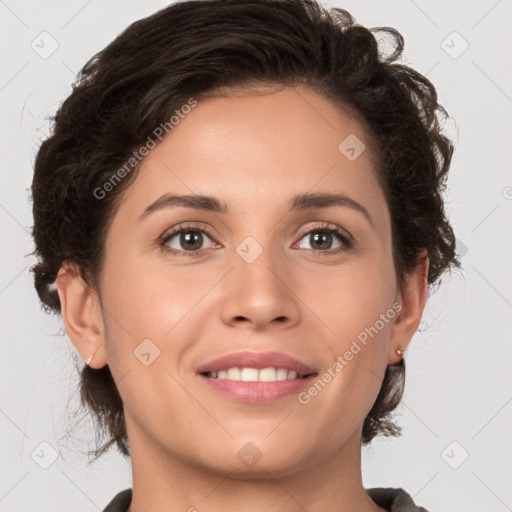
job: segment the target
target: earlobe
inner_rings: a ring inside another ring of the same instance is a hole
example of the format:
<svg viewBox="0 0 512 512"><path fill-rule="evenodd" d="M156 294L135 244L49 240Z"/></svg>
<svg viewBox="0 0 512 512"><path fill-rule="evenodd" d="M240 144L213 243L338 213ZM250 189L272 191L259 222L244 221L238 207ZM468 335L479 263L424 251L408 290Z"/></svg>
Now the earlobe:
<svg viewBox="0 0 512 512"><path fill-rule="evenodd" d="M400 312L393 325L388 354L388 363L393 365L399 363L405 351L417 329L421 321L428 294L428 274L429 260L425 250L423 251L418 264L413 271L408 274L402 289L398 291L396 300L401 305ZM401 350L400 354L397 350Z"/></svg>
<svg viewBox="0 0 512 512"><path fill-rule="evenodd" d="M96 292L87 285L81 276L79 270L76 265L64 263L57 274L56 284L61 306L61 314L68 336L84 361L94 368L101 368L107 364L104 342L104 326L101 308Z"/></svg>

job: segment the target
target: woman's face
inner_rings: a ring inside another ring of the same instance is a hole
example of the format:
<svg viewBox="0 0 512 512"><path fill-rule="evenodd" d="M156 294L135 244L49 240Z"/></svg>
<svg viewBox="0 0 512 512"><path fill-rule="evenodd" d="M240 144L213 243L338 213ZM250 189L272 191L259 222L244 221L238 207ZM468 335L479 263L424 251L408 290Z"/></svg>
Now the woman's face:
<svg viewBox="0 0 512 512"><path fill-rule="evenodd" d="M347 442L360 451L361 426L379 391L386 365L390 361L394 324L400 307L392 256L390 215L370 159L369 141L358 123L321 96L305 87L260 95L240 95L202 100L183 117L165 140L148 154L137 177L126 192L110 227L100 287L105 327L105 348L109 364L123 401L132 452L143 450L210 468L242 475L271 471L275 476L310 466L340 450ZM164 201L165 196L187 196L195 208L176 201ZM284 356L300 362L307 377L296 378L293 363ZM211 208L212 204L226 206L225 210ZM310 195L326 196L315 202Z"/></svg>

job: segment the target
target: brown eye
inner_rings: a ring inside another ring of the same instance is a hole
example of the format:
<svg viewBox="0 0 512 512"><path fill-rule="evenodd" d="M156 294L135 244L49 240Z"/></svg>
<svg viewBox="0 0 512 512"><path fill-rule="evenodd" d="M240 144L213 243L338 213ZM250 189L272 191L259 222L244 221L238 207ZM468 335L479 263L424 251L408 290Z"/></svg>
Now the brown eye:
<svg viewBox="0 0 512 512"><path fill-rule="evenodd" d="M333 242L333 237L331 233L321 232L317 232L309 235L311 245L312 243L312 248L316 250L326 249L330 249Z"/></svg>
<svg viewBox="0 0 512 512"><path fill-rule="evenodd" d="M204 247L206 241L214 242L202 229L182 227L182 228L175 231L164 237L161 244L167 251L177 254L196 254L201 252L208 247Z"/></svg>
<svg viewBox="0 0 512 512"><path fill-rule="evenodd" d="M179 242L186 250L196 250L201 249L203 242L203 237L202 233L195 231L190 231L186 232L184 231L180 233Z"/></svg>
<svg viewBox="0 0 512 512"><path fill-rule="evenodd" d="M310 247L305 247L301 245L301 248L309 249L313 251L331 253L345 250L351 247L351 242L347 236L343 234L340 230L332 228L325 228L319 229L312 230L305 234L301 240L309 241Z"/></svg>

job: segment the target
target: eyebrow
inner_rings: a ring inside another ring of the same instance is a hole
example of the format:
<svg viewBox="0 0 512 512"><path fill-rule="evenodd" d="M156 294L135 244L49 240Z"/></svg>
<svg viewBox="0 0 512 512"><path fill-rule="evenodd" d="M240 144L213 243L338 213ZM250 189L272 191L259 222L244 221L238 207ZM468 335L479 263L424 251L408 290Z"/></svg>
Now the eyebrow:
<svg viewBox="0 0 512 512"><path fill-rule="evenodd" d="M138 217L140 222L153 212L165 208L176 206L188 208L196 210L218 213L229 213L228 205L223 201L211 196L201 195L182 195L164 194L148 206ZM295 195L289 203L289 211L302 211L310 209L318 209L336 206L346 207L354 210L360 213L364 216L371 226L375 226L367 209L359 203L348 196L342 194L320 193L306 193Z"/></svg>

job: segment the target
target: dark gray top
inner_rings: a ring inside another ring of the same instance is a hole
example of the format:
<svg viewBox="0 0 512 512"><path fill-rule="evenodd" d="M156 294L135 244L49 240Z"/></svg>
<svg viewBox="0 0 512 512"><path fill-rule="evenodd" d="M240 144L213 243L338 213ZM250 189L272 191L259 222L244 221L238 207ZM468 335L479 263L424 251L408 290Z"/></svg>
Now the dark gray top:
<svg viewBox="0 0 512 512"><path fill-rule="evenodd" d="M428 512L428 510L415 504L409 494L401 488L370 488L366 490L371 499L380 507L384 508L389 512ZM131 502L133 489L129 488L117 494L102 512L126 512Z"/></svg>

